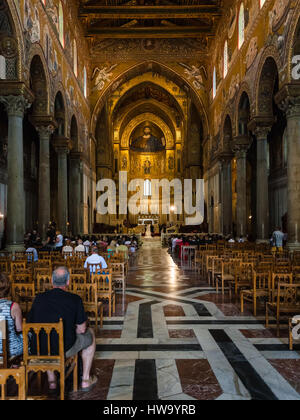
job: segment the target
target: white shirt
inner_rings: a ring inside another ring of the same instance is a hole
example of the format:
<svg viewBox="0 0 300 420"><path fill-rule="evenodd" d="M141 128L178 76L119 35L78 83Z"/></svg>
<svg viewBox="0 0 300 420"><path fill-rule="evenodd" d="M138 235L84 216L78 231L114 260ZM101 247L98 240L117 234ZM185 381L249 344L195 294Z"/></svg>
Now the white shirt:
<svg viewBox="0 0 300 420"><path fill-rule="evenodd" d="M106 262L103 257L98 255L99 254L93 254L87 258L84 265L84 269L88 267L88 264L99 264L99 266L96 268L100 270L100 265L101 267L102 269L106 269L108 267ZM90 269L91 273L92 271L92 266ZM95 273L95 269L94 267L94 271Z"/></svg>
<svg viewBox="0 0 300 420"><path fill-rule="evenodd" d="M58 242L56 243L56 247L62 247L63 245L63 237L60 233L59 235L57 235Z"/></svg>
<svg viewBox="0 0 300 420"><path fill-rule="evenodd" d="M62 250L63 254L64 252L69 253L73 253L73 248L70 246L64 246Z"/></svg>
<svg viewBox="0 0 300 420"><path fill-rule="evenodd" d="M85 252L85 246L82 244L78 245L75 249L75 253L80 252Z"/></svg>
<svg viewBox="0 0 300 420"><path fill-rule="evenodd" d="M38 260L38 253L36 249L34 248L28 248L26 251L26 253L32 253L33 255L34 262L37 262ZM28 262L31 262L32 258L29 254L28 257Z"/></svg>

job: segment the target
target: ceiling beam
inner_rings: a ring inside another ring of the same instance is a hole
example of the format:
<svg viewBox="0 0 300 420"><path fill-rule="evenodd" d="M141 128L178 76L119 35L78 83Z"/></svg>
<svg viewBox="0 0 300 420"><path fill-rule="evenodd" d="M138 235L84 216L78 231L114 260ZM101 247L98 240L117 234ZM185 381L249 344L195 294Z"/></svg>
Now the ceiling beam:
<svg viewBox="0 0 300 420"><path fill-rule="evenodd" d="M166 19L181 18L192 19L217 17L221 17L221 12L218 6L206 4L208 5L168 6L94 6L88 6L84 5L79 8L79 17L86 18L113 19Z"/></svg>
<svg viewBox="0 0 300 420"><path fill-rule="evenodd" d="M114 28L108 27L89 27L86 32L86 37L95 37L104 39L109 38L119 39L132 38L136 39L145 38L155 39L162 38L198 38L203 36L208 37L213 37L212 28L210 27L203 27L191 26L181 27L177 26L175 27L133 27L135 28L125 27Z"/></svg>

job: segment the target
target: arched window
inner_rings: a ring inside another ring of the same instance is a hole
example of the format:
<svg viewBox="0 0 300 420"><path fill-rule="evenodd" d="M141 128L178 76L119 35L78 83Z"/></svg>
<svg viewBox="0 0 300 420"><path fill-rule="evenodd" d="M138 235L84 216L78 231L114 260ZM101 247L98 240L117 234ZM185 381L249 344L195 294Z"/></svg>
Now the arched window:
<svg viewBox="0 0 300 420"><path fill-rule="evenodd" d="M5 78L6 80L6 60L4 56L0 55L0 79L4 80Z"/></svg>
<svg viewBox="0 0 300 420"><path fill-rule="evenodd" d="M216 80L216 68L214 68L213 73L213 100L216 96L217 85Z"/></svg>
<svg viewBox="0 0 300 420"><path fill-rule="evenodd" d="M148 179L144 181L144 196L147 197L151 197L152 195L152 185L150 180Z"/></svg>
<svg viewBox="0 0 300 420"><path fill-rule="evenodd" d="M245 20L244 9L244 5L245 4L241 3L239 14L238 27L238 48L240 49L242 46L244 42L245 38Z"/></svg>
<svg viewBox="0 0 300 420"><path fill-rule="evenodd" d="M266 0L260 0L260 7L261 9L264 5Z"/></svg>
<svg viewBox="0 0 300 420"><path fill-rule="evenodd" d="M228 43L226 39L225 43L224 48L223 60L224 58L224 73L223 71L224 79L227 75L228 71Z"/></svg>
<svg viewBox="0 0 300 420"><path fill-rule="evenodd" d="M87 97L87 72L86 67L84 67L83 75L83 79L84 95L86 99Z"/></svg>
<svg viewBox="0 0 300 420"><path fill-rule="evenodd" d="M59 3L59 38L62 46L64 47L64 18L63 7L61 1Z"/></svg>
<svg viewBox="0 0 300 420"><path fill-rule="evenodd" d="M74 38L73 45L73 70L76 77L78 76L78 61L77 48L77 44L75 39Z"/></svg>

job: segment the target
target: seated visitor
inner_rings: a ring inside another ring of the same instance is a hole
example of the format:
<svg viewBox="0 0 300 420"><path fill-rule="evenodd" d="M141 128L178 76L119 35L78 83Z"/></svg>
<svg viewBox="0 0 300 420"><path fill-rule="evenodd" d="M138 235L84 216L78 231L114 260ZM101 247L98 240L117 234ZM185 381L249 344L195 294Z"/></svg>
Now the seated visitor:
<svg viewBox="0 0 300 420"><path fill-rule="evenodd" d="M29 243L28 246L28 248L26 250L26 254L33 254L33 262L37 262L38 260L38 253L33 243ZM28 255L27 258L28 262L32 262L32 255Z"/></svg>
<svg viewBox="0 0 300 420"><path fill-rule="evenodd" d="M121 240L119 240L118 245L119 245L116 251L118 255L118 253L124 253L125 257L126 260L128 257L128 248L124 243L123 244Z"/></svg>
<svg viewBox="0 0 300 420"><path fill-rule="evenodd" d="M58 323L60 319L63 319L64 331L64 348L67 359L81 352L83 366L83 370L81 386L81 391L89 392L97 382L97 377L91 377L90 372L96 348L94 332L87 327L87 318L81 297L67 291L70 277L68 270L64 267L59 267L52 273L52 281L53 289L36 296L31 310L28 316L27 322L32 323ZM57 380L54 372L47 372L49 385L50 390L57 390Z"/></svg>
<svg viewBox="0 0 300 420"><path fill-rule="evenodd" d="M92 250L92 255L91 255L88 257L87 258L84 265L84 268L88 268L88 265L91 264L95 265L93 269L91 266L90 270L91 274L92 272L95 273L96 271L96 263L97 265L97 270L101 271L101 269L105 269L108 267L106 262L104 258L103 257L99 255L97 247L93 247Z"/></svg>
<svg viewBox="0 0 300 420"><path fill-rule="evenodd" d="M23 354L23 347L22 324L22 312L20 307L18 303L13 302L9 299L10 293L10 282L8 278L4 273L0 273L0 319L5 319L6 323L7 330L8 344L8 357L12 358L20 356ZM0 352L2 352L2 341L0 338Z"/></svg>
<svg viewBox="0 0 300 420"><path fill-rule="evenodd" d="M73 253L73 247L71 245L71 241L68 239L66 239L66 244L62 249L62 253L71 253L72 256Z"/></svg>
<svg viewBox="0 0 300 420"><path fill-rule="evenodd" d="M91 241L90 243L89 239L86 238L83 243L83 246L84 244L86 254L89 254L89 250L91 245Z"/></svg>
<svg viewBox="0 0 300 420"><path fill-rule="evenodd" d="M63 236L60 231L57 231L56 233L56 237L55 250L57 251L61 251L63 247Z"/></svg>
<svg viewBox="0 0 300 420"><path fill-rule="evenodd" d="M74 250L76 255L77 252L78 253L82 253L84 252L85 254L85 246L83 245L83 241L80 239L78 239L77 245L78 243L77 248L76 246Z"/></svg>
<svg viewBox="0 0 300 420"><path fill-rule="evenodd" d="M282 252L283 250L283 242L285 238L285 235L280 227L277 227L272 236L273 242L272 240L273 244L272 251L274 252L279 251L277 252Z"/></svg>

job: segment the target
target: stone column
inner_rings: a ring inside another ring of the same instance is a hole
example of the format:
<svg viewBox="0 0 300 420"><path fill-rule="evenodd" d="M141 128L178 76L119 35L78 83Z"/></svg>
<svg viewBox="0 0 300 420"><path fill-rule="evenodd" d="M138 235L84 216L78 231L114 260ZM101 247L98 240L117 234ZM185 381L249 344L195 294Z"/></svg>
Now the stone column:
<svg viewBox="0 0 300 420"><path fill-rule="evenodd" d="M239 136L234 139L234 143L233 150L235 154L237 162L237 236L245 236L247 233L247 158L247 152L249 148L250 144L250 140L248 136Z"/></svg>
<svg viewBox="0 0 300 420"><path fill-rule="evenodd" d="M75 235L81 233L81 229L80 216L82 204L81 178L82 174L81 167L81 160L82 154L79 152L72 152L70 155L70 171L69 194L69 216L72 233Z"/></svg>
<svg viewBox="0 0 300 420"><path fill-rule="evenodd" d="M49 124L44 126L36 126L36 129L39 135L40 143L39 168L39 193L38 198L39 208L38 212L39 218L39 232L45 240L48 225L50 221L50 206L51 208L50 199L51 201L50 194L50 139L55 129L54 125Z"/></svg>
<svg viewBox="0 0 300 420"><path fill-rule="evenodd" d="M8 115L8 153L7 157L8 167L7 205L7 250L14 251L24 250L25 216L25 202L24 183L23 128L23 123L24 113L29 104L27 100L22 95L18 96L0 96L0 102L4 104Z"/></svg>
<svg viewBox="0 0 300 420"><path fill-rule="evenodd" d="M231 164L231 156L226 154L219 157L221 165L221 178L220 182L221 188L222 218L221 216L222 222L222 231L224 235L228 235L232 233L232 187Z"/></svg>
<svg viewBox="0 0 300 420"><path fill-rule="evenodd" d="M269 152L268 145L268 135L271 130L273 120L268 125L253 121L249 124L249 128L251 129L257 140L257 174L256 207L256 218L257 240L258 243L268 242L269 236L269 179L268 156Z"/></svg>
<svg viewBox="0 0 300 420"><path fill-rule="evenodd" d="M287 120L287 138L288 160L287 166L288 170L288 200L287 204L288 212L288 247L291 251L300 250L300 85L292 84L284 86L276 96L276 100L281 109L285 111Z"/></svg>
<svg viewBox="0 0 300 420"><path fill-rule="evenodd" d="M57 203L58 225L58 229L63 233L61 234L66 235L68 228L68 179L67 160L67 156L70 151L71 147L71 143L69 139L62 137L54 137L54 146L58 156L58 186Z"/></svg>

